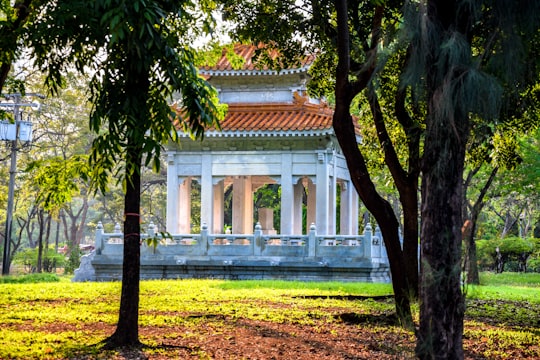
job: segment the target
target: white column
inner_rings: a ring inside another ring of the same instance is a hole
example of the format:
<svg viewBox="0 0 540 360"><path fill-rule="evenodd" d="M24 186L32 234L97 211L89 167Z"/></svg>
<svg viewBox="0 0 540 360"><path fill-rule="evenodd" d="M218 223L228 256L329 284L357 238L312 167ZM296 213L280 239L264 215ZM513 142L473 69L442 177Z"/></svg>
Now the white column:
<svg viewBox="0 0 540 360"><path fill-rule="evenodd" d="M179 233L178 215L179 195L178 181L177 170L175 162L175 158L174 154L169 154L167 161L167 197L166 220L166 231L172 234L176 234Z"/></svg>
<svg viewBox="0 0 540 360"><path fill-rule="evenodd" d="M341 184L341 188L340 215L340 235L349 235L353 234L351 212L352 206L352 193L350 183L344 180Z"/></svg>
<svg viewBox="0 0 540 360"><path fill-rule="evenodd" d="M316 168L316 184L317 188L316 195L316 225L317 233L321 235L325 235L329 234L329 224L328 220L331 215L327 212L330 210L330 181L328 165L328 155L326 151L319 151Z"/></svg>
<svg viewBox="0 0 540 360"><path fill-rule="evenodd" d="M350 216L352 224L351 227L351 234L355 235L359 234L359 218L358 220L359 212L359 203L358 194L355 187L353 186L352 182L349 182L349 185L351 193L351 207Z"/></svg>
<svg viewBox="0 0 540 360"><path fill-rule="evenodd" d="M213 233L224 233L224 180L221 180L214 184L213 195L214 198L213 203L213 225L211 228Z"/></svg>
<svg viewBox="0 0 540 360"><path fill-rule="evenodd" d="M317 205L316 198L317 188L315 183L309 178L307 185L307 217L306 222L307 220L306 228L308 232L311 224L316 224L317 219L316 216L316 210Z"/></svg>
<svg viewBox="0 0 540 360"><path fill-rule="evenodd" d="M332 157L329 160L329 173L330 177L329 182L329 190L328 225L328 230L327 234L336 234L337 198L337 182L335 161L334 154L327 154L328 157Z"/></svg>
<svg viewBox="0 0 540 360"><path fill-rule="evenodd" d="M214 197L213 191L214 191L212 175L212 154L206 153L201 156L201 225L206 224L211 230L214 223L213 217Z"/></svg>
<svg viewBox="0 0 540 360"><path fill-rule="evenodd" d="M251 176L239 176L234 178L233 183L233 211L232 218L233 216L232 232L238 234L249 234L253 233L253 194L252 189Z"/></svg>
<svg viewBox="0 0 540 360"><path fill-rule="evenodd" d="M283 153L281 157L281 206L280 233L287 235L293 234L293 217L294 195L292 177L292 154L288 153Z"/></svg>
<svg viewBox="0 0 540 360"><path fill-rule="evenodd" d="M191 230L191 177L187 177L183 178L179 178L180 186L179 184L178 209L178 225L180 234L189 234Z"/></svg>
<svg viewBox="0 0 540 360"><path fill-rule="evenodd" d="M301 178L294 186L293 214L293 234L299 235L302 234L302 202L303 198L304 188ZM307 232L309 230L309 226L306 229Z"/></svg>

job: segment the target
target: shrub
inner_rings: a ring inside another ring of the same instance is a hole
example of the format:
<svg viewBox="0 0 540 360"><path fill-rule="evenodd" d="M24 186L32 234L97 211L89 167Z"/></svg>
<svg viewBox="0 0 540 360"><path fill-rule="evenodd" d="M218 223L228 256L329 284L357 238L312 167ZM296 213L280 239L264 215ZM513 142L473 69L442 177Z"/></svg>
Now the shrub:
<svg viewBox="0 0 540 360"><path fill-rule="evenodd" d="M20 265L24 266L26 272L31 273L36 272L37 268L38 254L38 248L27 248L18 252L14 255L13 262ZM48 272L52 272L59 267L63 267L65 262L65 258L63 254L58 254L53 248L43 249L42 262L42 267L43 271Z"/></svg>
<svg viewBox="0 0 540 360"><path fill-rule="evenodd" d="M477 256L479 267L483 270L488 270L493 269L501 273L504 270L517 271L525 271L527 266L527 260L535 251L536 240L532 239L524 239L514 236L510 236L502 239L492 240L477 240ZM497 247L499 250L499 259L497 259Z"/></svg>
<svg viewBox="0 0 540 360"><path fill-rule="evenodd" d="M34 283L55 282L59 282L60 278L55 274L43 273L38 274L30 274L19 276L10 276L12 275L0 277L0 283L14 283L21 284Z"/></svg>
<svg viewBox="0 0 540 360"><path fill-rule="evenodd" d="M535 259L530 259L527 264L527 269L532 272L539 272L540 274L540 258L533 258Z"/></svg>
<svg viewBox="0 0 540 360"><path fill-rule="evenodd" d="M496 253L497 241L491 240L483 239L476 241L477 255L477 259L479 270L487 271L488 270L495 270L495 257Z"/></svg>
<svg viewBox="0 0 540 360"><path fill-rule="evenodd" d="M71 249L70 254L67 259L66 261L65 268L65 274L73 274L76 268L77 269L80 265L80 260L82 253L78 246L76 247Z"/></svg>

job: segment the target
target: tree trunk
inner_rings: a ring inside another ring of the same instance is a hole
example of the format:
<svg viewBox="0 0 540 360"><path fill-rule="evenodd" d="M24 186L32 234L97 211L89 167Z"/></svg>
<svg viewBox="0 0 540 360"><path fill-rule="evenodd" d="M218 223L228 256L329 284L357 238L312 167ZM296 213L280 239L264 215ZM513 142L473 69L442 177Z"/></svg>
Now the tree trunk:
<svg viewBox="0 0 540 360"><path fill-rule="evenodd" d="M125 162L131 166L126 166L126 187L124 211L124 247L121 296L119 318L115 332L105 341L108 347L115 348L122 346L139 346L140 344L138 333L140 270L140 188L141 178L140 173L142 148L133 144L134 140L129 138L131 144L128 145L127 157L129 159Z"/></svg>
<svg viewBox="0 0 540 360"><path fill-rule="evenodd" d="M399 193L400 201L403 211L404 230L403 235L403 250L400 256L404 257L404 268L407 284L407 290L412 298L418 298L418 280L419 276L418 261L418 184L420 161L420 132L414 129L418 128L406 112L404 95L401 91L396 94L396 115L406 134L408 139L409 170L405 171L401 165L396 150L388 133L379 101L374 89L370 87L368 91L368 97L380 145L384 150L385 162L391 174Z"/></svg>
<svg viewBox="0 0 540 360"><path fill-rule="evenodd" d="M387 250L389 260L397 314L404 326L408 327L412 326L412 320L407 280L404 269L405 265L399 239L399 226L391 205L377 193L366 166L365 160L358 147L350 109L352 100L361 90L366 88L368 82L374 70L375 62L374 58L366 60L366 66L354 84L349 82L350 60L347 0L338 0L336 4L338 31L338 64L336 70L336 84L335 88L336 104L333 120L333 126L340 145L347 162L352 181L362 201L373 215L379 224ZM372 48L368 53L371 57L376 57L378 26L374 25L374 35L372 41ZM383 18L379 8L377 12L380 17L374 20L375 24Z"/></svg>
<svg viewBox="0 0 540 360"><path fill-rule="evenodd" d="M39 235L38 233L38 251L37 258L36 271L37 273L41 273L43 269L43 247L44 223L43 210L40 210L38 213Z"/></svg>
<svg viewBox="0 0 540 360"><path fill-rule="evenodd" d="M55 243L55 252L58 253L59 240L60 232L60 221L58 218L58 221L56 223Z"/></svg>
<svg viewBox="0 0 540 360"><path fill-rule="evenodd" d="M449 132L450 126L431 124L439 129L428 129L424 156L434 161L428 166L424 166L422 186L422 201L421 254L422 263L421 282L420 327L418 335L417 354L421 359L463 359L462 339L464 308L464 301L460 286L461 232L461 176L464 154L459 152L459 141ZM448 153L440 154L440 147L447 148ZM435 136L431 135L435 132L439 133Z"/></svg>
<svg viewBox="0 0 540 360"><path fill-rule="evenodd" d="M466 259L465 263L466 279L467 284L478 285L480 284L478 266L477 262L477 258L476 243L474 237L474 233L476 232L477 216L470 221L469 229L463 234L464 243L466 248Z"/></svg>
<svg viewBox="0 0 540 360"><path fill-rule="evenodd" d="M476 245L475 238L477 227L478 218L485 204L484 200L488 190L490 187L498 171L498 167L494 167L492 170L488 179L482 188L480 193L471 210L470 221L470 229L462 235L465 235L463 237L466 248L466 254L465 270L467 273L467 284L473 284L477 285L480 283L479 278L479 274L477 260Z"/></svg>
<svg viewBox="0 0 540 360"><path fill-rule="evenodd" d="M409 292L411 297L417 299L419 294L419 265L418 261L419 253L419 245L418 202L418 182L417 181L413 181L415 185L411 186L400 196L403 209L403 219L404 223L403 240L403 256L405 260L405 269Z"/></svg>
<svg viewBox="0 0 540 360"><path fill-rule="evenodd" d="M426 57L427 68L426 73L428 102L421 189L421 257L420 322L417 340L416 354L421 359L464 359L462 340L465 304L461 289L461 244L463 173L465 152L469 131L468 113L453 99L455 92L449 91L448 87L459 83L458 79L463 75L458 66L448 54L441 50L446 41L460 31L460 22L468 19L458 19L458 1L429 0L427 6L427 33L423 35L429 39Z"/></svg>
<svg viewBox="0 0 540 360"><path fill-rule="evenodd" d="M70 222L69 227L66 221L64 222L67 230L69 228L69 236L66 229L66 236L68 236L68 241L70 249L72 248L76 248L80 245L83 235L83 231L86 217L88 210L88 202L87 195L83 195L83 202L80 208L75 212L71 206L63 211L68 215ZM65 215L64 218L65 221Z"/></svg>

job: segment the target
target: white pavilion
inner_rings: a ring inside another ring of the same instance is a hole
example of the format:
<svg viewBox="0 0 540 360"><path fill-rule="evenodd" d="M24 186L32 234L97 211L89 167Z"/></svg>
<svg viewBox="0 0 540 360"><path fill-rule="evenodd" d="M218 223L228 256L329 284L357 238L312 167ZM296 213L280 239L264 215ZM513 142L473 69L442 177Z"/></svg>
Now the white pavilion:
<svg viewBox="0 0 540 360"><path fill-rule="evenodd" d="M253 193L264 184L280 184L281 190L280 234L302 234L302 229L308 229L314 223L318 234L327 235L336 234L338 220L341 235L358 234L358 196L351 182L346 163L332 128L332 111L326 103L308 97L306 89L311 59L295 68L278 71L256 68L253 59L256 47L237 45L234 51L245 59L242 69L234 69L225 55L214 66L200 69L200 73L218 90L220 102L228 104L228 113L221 123L221 130L206 129L204 141L193 141L180 131L181 144L168 150L167 206L167 232L174 234L189 234L191 220L191 186L194 181L199 182L201 189L201 224L205 224L211 233L222 233L224 228L224 191L232 185L232 234L252 234L256 223L260 223L264 232L272 232L273 215L269 209L254 210ZM307 224L302 224L302 195L307 194ZM338 192L340 192L339 220L336 212Z"/></svg>
<svg viewBox="0 0 540 360"><path fill-rule="evenodd" d="M234 69L225 56L213 67L199 70L218 90L221 101L229 106L228 113L221 123L221 130L206 129L204 141L193 141L181 132L182 140L168 150L167 209L167 232L171 235L154 247L143 244L141 248L141 278L294 279L304 281L350 281L389 282L389 270L387 257L379 230L366 223L362 234L358 233L358 197L350 178L346 163L332 128L332 111L325 103L308 98L306 90L310 60L296 68L277 71L256 68L252 61L255 47L236 45L235 52L246 60L241 69ZM119 226L111 233L105 233L101 222L96 229L95 250L83 259L73 281L105 281L122 279L123 235ZM281 208L279 234L274 230L272 209L254 209L254 192L266 184L278 184L281 188ZM194 181L200 184L201 230L191 232L191 192ZM232 224L224 224L224 192L232 186ZM149 224L145 238L156 236L154 224ZM224 232L224 225L232 225L231 234ZM305 202L307 206L305 218L302 211Z"/></svg>

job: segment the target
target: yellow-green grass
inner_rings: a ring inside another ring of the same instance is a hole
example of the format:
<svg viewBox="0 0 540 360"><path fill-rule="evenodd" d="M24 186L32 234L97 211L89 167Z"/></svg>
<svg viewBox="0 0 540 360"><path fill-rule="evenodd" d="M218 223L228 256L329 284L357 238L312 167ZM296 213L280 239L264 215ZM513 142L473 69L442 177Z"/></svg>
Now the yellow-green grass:
<svg viewBox="0 0 540 360"><path fill-rule="evenodd" d="M326 297L341 295L374 295L389 294L392 288L386 284L298 283L282 282L233 282L213 280L170 280L166 281L141 281L140 326L172 327L176 325L198 327L201 322L214 316L270 321L276 323L288 322L311 325L318 321L329 322L334 321L333 314L337 308L347 312L393 311L392 302L351 301ZM105 324L113 329L118 315L120 283L74 283L61 281L56 283L0 284L0 359L11 358L64 358L77 351L100 351L98 346L88 348L84 345L96 344L109 334L92 330ZM64 325L65 331L58 331L58 324ZM146 343L158 340L146 339ZM283 311L283 306L287 306L287 311Z"/></svg>
<svg viewBox="0 0 540 360"><path fill-rule="evenodd" d="M369 298L391 295L392 289L390 284L289 282L284 281L168 280L164 281L141 281L140 328L165 328L166 336L187 338L199 334L204 323L212 322L213 331L220 332L234 331L229 325L236 319L247 319L282 324L296 324L316 329L327 324L336 324L342 320L335 314L358 314L367 316L394 313L393 298L382 300ZM72 283L63 277L59 282L11 284L0 284L0 359L54 359L83 357L88 359L116 357L116 352L103 350L98 343L112 333L117 321L121 284L117 282L107 283ZM475 348L475 354L495 359L531 351L531 357L540 356L538 348L531 345L540 343L540 330L530 319L538 316L538 303L532 303L539 290L533 280L524 286L519 280L513 280L512 285L480 286L468 289L468 318L465 329L466 349ZM395 333L404 331L394 326L376 323L369 325L369 331ZM159 344L167 339L144 336L140 340L149 345ZM412 332L405 332L403 336L410 340L413 336ZM516 324L504 319L516 319ZM152 351L167 352L166 348ZM521 318L524 326L518 326ZM395 348L387 351L402 351Z"/></svg>

